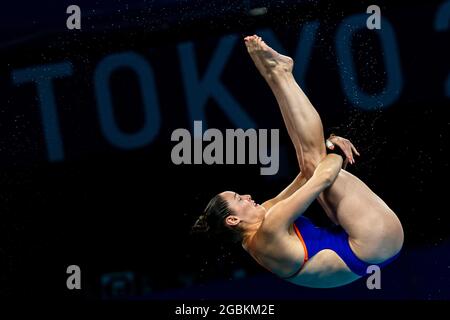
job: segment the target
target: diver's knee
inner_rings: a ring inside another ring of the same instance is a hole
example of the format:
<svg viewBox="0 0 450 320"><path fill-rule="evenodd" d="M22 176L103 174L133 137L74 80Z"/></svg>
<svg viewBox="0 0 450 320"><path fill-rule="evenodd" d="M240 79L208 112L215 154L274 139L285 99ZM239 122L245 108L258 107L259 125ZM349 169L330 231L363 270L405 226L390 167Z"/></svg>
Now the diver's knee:
<svg viewBox="0 0 450 320"><path fill-rule="evenodd" d="M311 178L318 165L323 158L320 154L315 154L313 155L309 155L304 157L304 161L303 162L304 166L303 170L304 174L307 179Z"/></svg>
<svg viewBox="0 0 450 320"><path fill-rule="evenodd" d="M304 175L308 180L312 177L317 166L311 163L306 163L305 161L304 166L302 171Z"/></svg>

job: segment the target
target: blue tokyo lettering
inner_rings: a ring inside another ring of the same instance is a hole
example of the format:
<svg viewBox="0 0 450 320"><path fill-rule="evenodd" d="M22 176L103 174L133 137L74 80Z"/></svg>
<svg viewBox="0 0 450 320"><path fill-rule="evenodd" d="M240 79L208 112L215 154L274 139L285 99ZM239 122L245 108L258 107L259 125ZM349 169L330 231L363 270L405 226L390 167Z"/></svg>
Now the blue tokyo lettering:
<svg viewBox="0 0 450 320"><path fill-rule="evenodd" d="M130 51L111 54L103 58L96 67L93 75L94 89L102 135L108 143L119 149L127 150L145 147L154 141L161 128L160 106L154 73L149 61L142 55ZM221 81L220 77L227 65L233 50L240 39L235 35L228 35L220 39L203 74L199 74L194 43L186 42L179 44L177 48L181 69L181 74L189 120L191 125L196 121L202 121L204 128L208 127L206 116L207 101L211 98L236 128L248 129L257 127L255 121ZM368 94L357 83L357 73L352 54L352 38L357 32L366 27L367 14L360 14L347 17L339 26L336 36L336 49L343 93L353 105L364 110L388 107L397 101L403 89L403 81L396 38L393 27L386 18L382 18L382 29L370 30L378 35L383 51L386 80L385 87L376 94ZM73 75L75 69L69 61L32 67L13 71L12 76L14 84L35 83L42 117L49 162L64 160L64 145L59 122L53 82ZM109 84L111 75L119 68L127 68L133 72L139 83L143 103L144 125L132 133L125 133L118 126L114 117L111 88ZM303 25L297 43L296 52L292 55L296 60L295 76L301 84L305 86L305 76L319 26L318 20ZM436 21L436 29L441 31L448 27L449 10L450 6L448 2L440 8ZM277 49L284 51L272 30L265 29L258 32ZM445 85L446 94L450 97L450 76Z"/></svg>

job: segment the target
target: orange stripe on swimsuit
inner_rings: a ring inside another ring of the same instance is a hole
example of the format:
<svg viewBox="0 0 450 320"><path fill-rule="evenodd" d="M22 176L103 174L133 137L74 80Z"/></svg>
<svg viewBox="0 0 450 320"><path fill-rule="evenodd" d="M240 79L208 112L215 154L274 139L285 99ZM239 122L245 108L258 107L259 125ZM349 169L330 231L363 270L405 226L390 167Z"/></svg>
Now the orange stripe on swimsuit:
<svg viewBox="0 0 450 320"><path fill-rule="evenodd" d="M294 223L293 225L294 229L297 235L300 240L304 250L304 258L303 263L301 268L302 268L304 264L308 261L308 251L306 245L302 236L298 228Z"/></svg>
<svg viewBox="0 0 450 320"><path fill-rule="evenodd" d="M288 279L293 277L297 275L303 268L305 264L308 260L308 251L306 245L302 236L298 228L294 223L293 226L293 227L303 247L304 251L304 259L302 264L298 270L292 275L287 277L281 277L284 279Z"/></svg>

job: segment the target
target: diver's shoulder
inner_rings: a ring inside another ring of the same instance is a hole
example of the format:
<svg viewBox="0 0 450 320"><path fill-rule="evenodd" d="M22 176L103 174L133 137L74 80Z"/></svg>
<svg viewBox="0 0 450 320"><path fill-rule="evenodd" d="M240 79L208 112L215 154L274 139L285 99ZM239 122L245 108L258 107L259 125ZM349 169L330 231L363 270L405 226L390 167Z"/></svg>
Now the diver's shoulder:
<svg viewBox="0 0 450 320"><path fill-rule="evenodd" d="M281 205L276 204L268 210L262 223L258 231L262 234L267 237L281 237L285 236L289 234L290 226L288 222L283 219L283 215L279 212L284 209Z"/></svg>

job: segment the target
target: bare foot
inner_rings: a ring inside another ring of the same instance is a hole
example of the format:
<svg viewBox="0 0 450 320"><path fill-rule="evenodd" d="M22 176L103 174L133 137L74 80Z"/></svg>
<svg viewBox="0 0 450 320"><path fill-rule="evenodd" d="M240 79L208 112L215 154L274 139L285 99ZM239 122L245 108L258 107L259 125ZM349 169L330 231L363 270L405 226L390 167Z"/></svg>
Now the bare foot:
<svg viewBox="0 0 450 320"><path fill-rule="evenodd" d="M262 75L265 76L269 74L274 71L288 72L292 72L293 66L293 61L290 57L280 54L276 51L267 45L261 38L256 35L248 36L244 38L247 49L250 55L256 66Z"/></svg>

